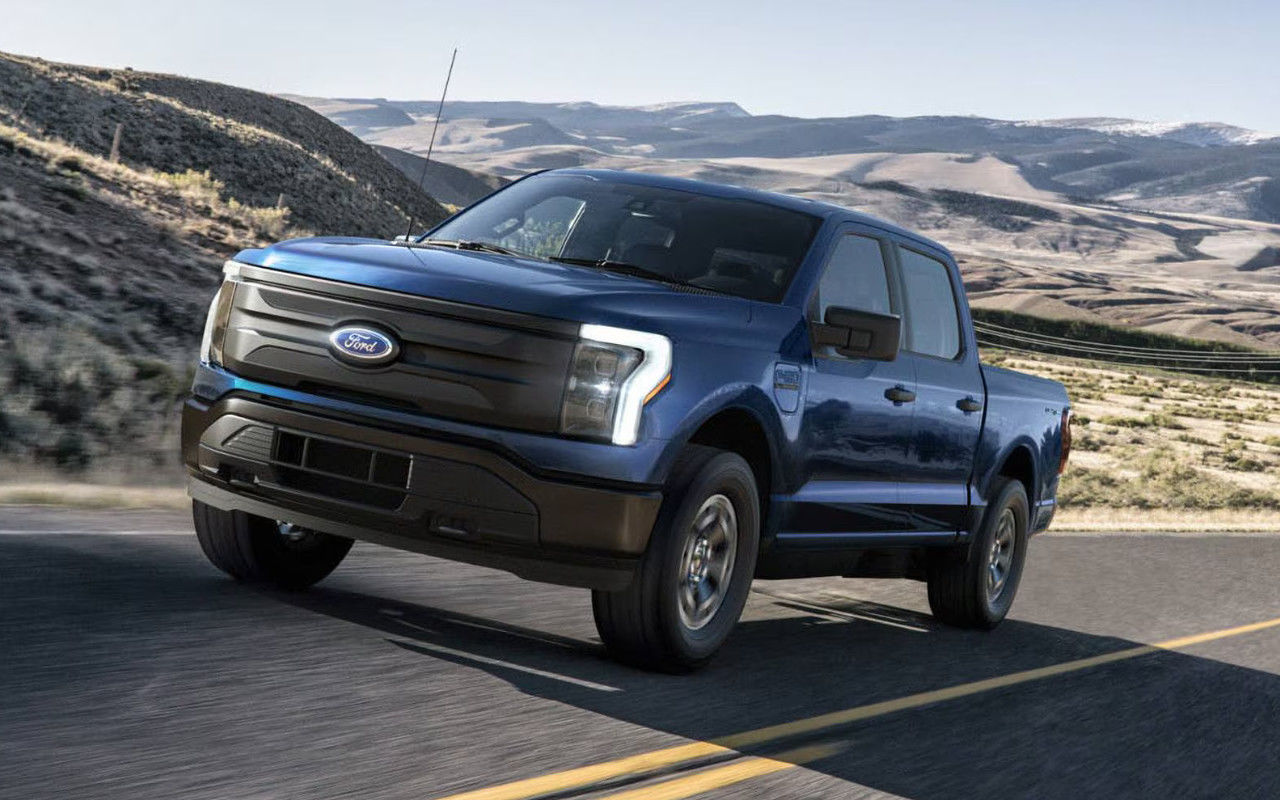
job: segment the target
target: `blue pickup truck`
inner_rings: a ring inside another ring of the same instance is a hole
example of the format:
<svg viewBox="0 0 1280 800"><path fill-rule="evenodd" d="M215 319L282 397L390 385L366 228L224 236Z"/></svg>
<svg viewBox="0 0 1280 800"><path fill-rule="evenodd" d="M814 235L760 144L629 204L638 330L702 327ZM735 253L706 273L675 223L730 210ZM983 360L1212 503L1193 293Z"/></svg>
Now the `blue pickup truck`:
<svg viewBox="0 0 1280 800"><path fill-rule="evenodd" d="M332 572L356 539L504 570L535 580L590 588L598 633L615 658L649 669L683 672L708 662L736 625L753 579L836 576L925 580L932 612L945 623L989 630L1006 616L1018 587L1030 535L1048 527L1070 446L1069 397L1056 382L982 365L957 265L946 249L911 232L840 207L788 196L645 174L561 169L525 177L413 239L312 238L243 251L230 261L210 310L191 396L184 406L181 438L199 542L213 564L237 579L303 589Z"/></svg>

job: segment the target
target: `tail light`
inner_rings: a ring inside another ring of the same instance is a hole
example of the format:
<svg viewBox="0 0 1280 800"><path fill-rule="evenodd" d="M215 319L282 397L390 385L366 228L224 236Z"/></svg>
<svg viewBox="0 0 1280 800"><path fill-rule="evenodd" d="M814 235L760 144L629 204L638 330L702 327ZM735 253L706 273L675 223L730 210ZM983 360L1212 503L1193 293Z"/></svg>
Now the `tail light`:
<svg viewBox="0 0 1280 800"><path fill-rule="evenodd" d="M1061 451L1060 462L1058 468L1058 473L1061 474L1065 471L1071 451L1072 445L1071 413L1069 408L1063 410L1061 418Z"/></svg>

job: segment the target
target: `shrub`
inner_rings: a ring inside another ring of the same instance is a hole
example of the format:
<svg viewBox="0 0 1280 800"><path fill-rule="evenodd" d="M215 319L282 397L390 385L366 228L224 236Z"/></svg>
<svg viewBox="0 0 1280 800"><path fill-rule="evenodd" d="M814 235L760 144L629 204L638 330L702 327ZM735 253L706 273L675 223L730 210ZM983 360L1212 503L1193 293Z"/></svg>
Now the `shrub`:
<svg viewBox="0 0 1280 800"><path fill-rule="evenodd" d="M222 192L225 188L225 184L212 177L210 170L198 171L189 169L181 173L171 173L157 172L154 176L174 188L180 196L188 200L203 203L211 206L218 203Z"/></svg>
<svg viewBox="0 0 1280 800"><path fill-rule="evenodd" d="M1133 417L1110 415L1098 419L1101 424L1127 428L1141 428L1175 430L1186 430L1187 426L1179 421L1170 414L1162 412L1155 412L1142 417Z"/></svg>
<svg viewBox="0 0 1280 800"><path fill-rule="evenodd" d="M52 458L56 465L63 468L77 471L87 468L92 460L84 436L75 431L65 431L58 439L51 452Z"/></svg>
<svg viewBox="0 0 1280 800"><path fill-rule="evenodd" d="M136 364L113 352L89 330L66 325L47 328L48 336L17 339L0 357L0 441L7 460L42 463L62 470L77 471L102 466L124 463L172 463L177 459L172 425L179 400L190 384L190 367L176 368L161 360L139 359Z"/></svg>
<svg viewBox="0 0 1280 800"><path fill-rule="evenodd" d="M1213 443L1203 438L1188 434L1180 434L1174 438L1180 442L1207 447L1213 446Z"/></svg>

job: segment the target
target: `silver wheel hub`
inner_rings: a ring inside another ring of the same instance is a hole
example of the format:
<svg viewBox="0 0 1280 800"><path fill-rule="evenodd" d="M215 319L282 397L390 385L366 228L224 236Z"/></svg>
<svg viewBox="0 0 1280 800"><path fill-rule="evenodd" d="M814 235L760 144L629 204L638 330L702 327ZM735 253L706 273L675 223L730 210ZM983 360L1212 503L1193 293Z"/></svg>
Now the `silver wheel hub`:
<svg viewBox="0 0 1280 800"><path fill-rule="evenodd" d="M698 630L707 625L722 605L728 590L736 557L738 526L736 512L730 499L721 493L708 498L698 510L686 535L679 574L678 603L681 623L689 630Z"/></svg>
<svg viewBox="0 0 1280 800"><path fill-rule="evenodd" d="M276 529L284 544L287 548L300 550L309 548L319 541L319 537L315 531L284 521L276 521Z"/></svg>
<svg viewBox="0 0 1280 800"><path fill-rule="evenodd" d="M1013 569L1017 539L1016 517L1011 509L1005 509L999 518L988 554L987 565L987 579L986 583L988 600L993 603L999 600L1006 588Z"/></svg>

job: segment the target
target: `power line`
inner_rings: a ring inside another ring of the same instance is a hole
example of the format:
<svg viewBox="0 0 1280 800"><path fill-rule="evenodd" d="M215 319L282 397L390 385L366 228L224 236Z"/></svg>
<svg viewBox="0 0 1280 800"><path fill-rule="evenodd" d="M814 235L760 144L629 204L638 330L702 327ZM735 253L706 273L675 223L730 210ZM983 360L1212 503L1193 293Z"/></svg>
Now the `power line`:
<svg viewBox="0 0 1280 800"><path fill-rule="evenodd" d="M1016 343L1034 349L1045 351L1060 351L1085 354L1104 360L1155 362L1173 364L1207 364L1228 367L1232 366L1245 367L1255 365L1280 366L1280 359L1229 359L1199 358L1187 356L1174 356L1162 357L1151 355L1108 351L1088 346L1039 341L1010 335L985 332L979 332L979 340L990 340L995 343L1004 342Z"/></svg>
<svg viewBox="0 0 1280 800"><path fill-rule="evenodd" d="M1228 367L1225 371L1256 371L1256 365L1274 366L1273 360L1257 359L1247 361L1217 360L1210 358L1172 357L1159 357L1137 354L1108 352L1086 344L1048 343L1015 335L992 332L984 332L980 338L992 340L987 344L999 347L1014 347L1021 344L1020 348L1029 352L1072 354L1081 357L1092 357L1096 360L1109 360L1121 363L1136 363L1188 369L1197 364Z"/></svg>
<svg viewBox="0 0 1280 800"><path fill-rule="evenodd" d="M1158 369L1169 371L1200 373L1208 374L1257 375L1280 375L1280 370L1261 370L1249 368L1225 368L1197 367L1181 365L1177 366L1164 365L1145 362L1112 362L1120 365ZM1012 345L991 343L989 346L1004 350L1039 356L1063 355L1034 349ZM1102 359L1088 359L1082 358L1082 360L1091 360L1098 361Z"/></svg>
<svg viewBox="0 0 1280 800"><path fill-rule="evenodd" d="M1159 349L1139 348L1130 349L1118 348L1099 342L1087 342L1081 339L1069 339L1034 333L1005 333L1000 330L987 330L978 325L978 334L987 337L1006 339L1047 348L1074 349L1078 351L1119 358L1145 358L1149 360L1205 362L1211 364L1280 364L1280 356L1254 355L1250 353L1228 353L1212 351L1200 351L1193 355L1177 355L1197 351L1163 351Z"/></svg>
<svg viewBox="0 0 1280 800"><path fill-rule="evenodd" d="M1241 373L1261 371L1265 367L1280 367L1279 363L1269 362L1254 363L1199 361L1164 361L1156 359L1144 359L1132 356L1101 355L1085 349L1076 349L1057 346L1049 348L1034 344L1029 346L1024 342L1004 340L985 340L981 343L987 346L1012 348L1049 355L1056 355L1116 364L1142 365L1177 370L1189 370L1215 368L1220 371Z"/></svg>
<svg viewBox="0 0 1280 800"><path fill-rule="evenodd" d="M1166 357L1171 354L1176 355L1191 355L1234 358L1261 358L1265 360L1280 359L1280 353L1269 354L1265 351L1250 352L1240 351L1198 350L1167 348L1155 348L1127 345L1122 345L1063 337L1031 331L1017 329L984 321L974 320L975 327L1040 339L1058 341L1074 344L1086 344L1099 348L1122 351L1147 353Z"/></svg>

